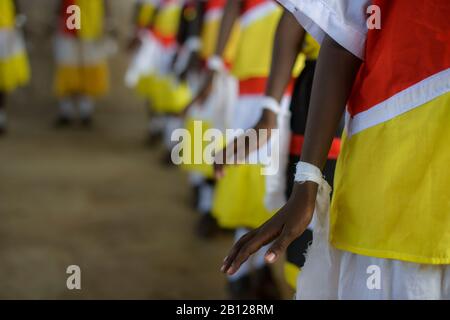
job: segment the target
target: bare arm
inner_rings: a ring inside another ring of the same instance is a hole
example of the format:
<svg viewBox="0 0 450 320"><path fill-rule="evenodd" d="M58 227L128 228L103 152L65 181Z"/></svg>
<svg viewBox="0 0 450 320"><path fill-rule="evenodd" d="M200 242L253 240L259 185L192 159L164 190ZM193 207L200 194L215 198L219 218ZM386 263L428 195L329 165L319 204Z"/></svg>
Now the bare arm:
<svg viewBox="0 0 450 320"><path fill-rule="evenodd" d="M305 35L305 31L297 22L294 16L289 11L284 11L279 23L275 34L271 68L265 95L273 98L279 102L282 100L285 91L292 77L292 71L304 40ZM259 148L266 144L271 135L271 130L277 128L277 116L272 110L264 109L260 119L253 129L259 132L260 129L266 129L268 134L264 139L258 135L258 139L256 147ZM234 154L238 153L237 147L241 145L246 147L245 154L247 156L253 151L250 147L250 143L240 143L237 141L245 139L246 135L237 138L217 156L222 159L216 162L215 168L216 176L220 178L223 176L223 164L227 155L227 149L234 148Z"/></svg>
<svg viewBox="0 0 450 320"><path fill-rule="evenodd" d="M218 38L216 46L215 55L222 56L225 49L228 41L230 37L234 24L239 16L240 11L242 3L242 0L228 0L224 10L224 15L222 19Z"/></svg>
<svg viewBox="0 0 450 320"><path fill-rule="evenodd" d="M291 75L305 36L305 31L297 22L294 16L289 12L285 10L278 25L275 36L272 60L271 69L265 94L275 99L280 102L291 79ZM275 113L269 110L264 110L261 120L268 124L269 126L274 127L276 126L276 117Z"/></svg>
<svg viewBox="0 0 450 320"><path fill-rule="evenodd" d="M327 154L353 85L354 80L359 69L361 61L356 57L327 36L323 41L316 69L307 126L305 136L305 143L302 155L302 160L313 164L322 168L327 158ZM266 255L266 260L270 263L275 262L293 240L304 232L311 221L314 209L318 186L312 182L308 182L301 184L296 184L292 194L286 205L272 218L259 228L252 231L240 239L231 250L223 265L221 271L230 274L234 274L248 257L266 244L274 242Z"/></svg>

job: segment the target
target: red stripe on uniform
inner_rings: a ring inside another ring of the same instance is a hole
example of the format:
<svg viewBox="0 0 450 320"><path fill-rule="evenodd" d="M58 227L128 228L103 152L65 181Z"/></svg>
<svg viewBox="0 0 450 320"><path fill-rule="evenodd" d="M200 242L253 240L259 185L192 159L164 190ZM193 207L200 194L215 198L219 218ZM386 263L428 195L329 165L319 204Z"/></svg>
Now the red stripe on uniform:
<svg viewBox="0 0 450 320"><path fill-rule="evenodd" d="M290 151L290 155L297 156L301 156L301 152L303 147L304 141L304 136L302 135L294 134L291 136ZM341 146L341 139L339 138L334 138L330 149L328 155L328 159L335 160L338 158L340 152Z"/></svg>
<svg viewBox="0 0 450 320"><path fill-rule="evenodd" d="M268 77L256 77L254 78L250 78L243 80L239 80L239 95L262 95L265 93L268 81ZM292 95L294 87L294 79L288 85L285 92L285 95Z"/></svg>
<svg viewBox="0 0 450 320"><path fill-rule="evenodd" d="M222 9L225 5L226 0L209 0L206 5L206 11L212 10L215 9Z"/></svg>
<svg viewBox="0 0 450 320"><path fill-rule="evenodd" d="M268 2L272 0L244 0L242 9L242 13L244 13L248 11L261 4L267 3Z"/></svg>

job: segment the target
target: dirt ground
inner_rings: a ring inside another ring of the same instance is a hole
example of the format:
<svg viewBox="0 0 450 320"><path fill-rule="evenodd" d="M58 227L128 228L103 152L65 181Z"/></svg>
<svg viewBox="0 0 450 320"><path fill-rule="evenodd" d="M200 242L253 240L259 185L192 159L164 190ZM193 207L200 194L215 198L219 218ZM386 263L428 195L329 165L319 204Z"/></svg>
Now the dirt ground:
<svg viewBox="0 0 450 320"><path fill-rule="evenodd" d="M30 53L34 78L30 86L15 93L9 100L10 124L8 136L0 139L0 298L7 299L197 299L227 298L224 290L225 280L218 269L231 241L231 237L225 236L207 242L198 240L192 232L197 215L189 206L189 191L186 177L178 169L160 166L161 150L150 150L144 146L144 135L146 123L144 105L123 84L123 76L127 63L127 54L117 54L111 61L112 90L110 95L99 102L94 127L90 132L77 127L66 130L54 130L51 125L57 106L51 89L53 69L50 38L47 31L54 0L23 1L25 9L30 15ZM132 1L112 0L122 42L127 37ZM82 291L69 291L66 287L66 267L73 264L80 265L82 272Z"/></svg>

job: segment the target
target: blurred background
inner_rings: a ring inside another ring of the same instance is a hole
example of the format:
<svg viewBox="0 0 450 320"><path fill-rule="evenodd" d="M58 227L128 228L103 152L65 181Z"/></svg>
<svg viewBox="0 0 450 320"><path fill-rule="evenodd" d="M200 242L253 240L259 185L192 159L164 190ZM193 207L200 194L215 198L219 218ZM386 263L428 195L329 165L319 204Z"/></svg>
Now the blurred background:
<svg viewBox="0 0 450 320"><path fill-rule="evenodd" d="M110 59L111 87L109 95L98 101L94 127L88 130L75 126L65 130L56 130L52 125L57 108L57 101L52 92L53 86L54 64L50 29L58 0L21 0L20 4L28 19L27 45L32 71L31 84L15 92L8 99L7 104L9 119L8 134L0 140L0 299L108 299L199 299L226 298L225 279L219 272L219 267L232 242L232 235L223 234L211 241L199 240L193 231L197 215L189 206L190 197L187 179L175 168L161 165L161 150L145 148L144 134L147 122L144 103L124 86L124 76L129 60L125 47L132 29L132 15L133 1L111 0L112 12L118 31L118 52ZM80 266L82 273L82 290L69 291L66 286L66 268L72 264Z"/></svg>

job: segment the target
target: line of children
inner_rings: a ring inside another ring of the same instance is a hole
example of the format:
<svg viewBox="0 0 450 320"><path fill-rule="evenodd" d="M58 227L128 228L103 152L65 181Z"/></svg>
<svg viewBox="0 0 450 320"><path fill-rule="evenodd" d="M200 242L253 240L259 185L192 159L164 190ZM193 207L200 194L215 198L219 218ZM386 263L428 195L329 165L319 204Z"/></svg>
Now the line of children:
<svg viewBox="0 0 450 320"><path fill-rule="evenodd" d="M214 79L210 92L206 98L195 97L186 111L185 128L189 130L191 137L203 138L195 134L196 124L201 126L203 132L211 128L219 129L224 133L225 128L229 127L230 119L230 111L237 98L237 82L229 72L235 57L239 35L239 28L236 24L222 58L226 68L220 69ZM213 170L213 166L202 163L194 165L193 156L196 152L202 154L207 143L203 141L194 141L183 146L185 150L190 150L192 164L182 166L189 174L190 182L194 191L196 207L201 214L196 229L198 235L205 238L212 237L219 230L217 222L211 213L215 183ZM197 11L201 19L201 27L197 30L198 34L192 36L199 36L200 44L199 57L201 61L200 74L201 81L207 77L207 62L214 54L216 44L220 29L220 23L223 16L226 0L210 0L206 1L197 1ZM223 146L224 141L216 141L216 149Z"/></svg>
<svg viewBox="0 0 450 320"><path fill-rule="evenodd" d="M297 167L294 190L288 203L268 222L256 230L247 234L235 245L224 262L222 270L233 275L248 257L266 243L274 241L265 258L270 264L277 260L294 238L303 232L314 216L316 220L314 239L298 281L300 299L450 299L449 270L449 198L445 188L450 178L446 169L450 156L447 146L450 87L449 24L446 15L450 10L448 1L436 1L429 7L418 1L325 1L280 0L322 45L315 75L301 159ZM333 200L329 212L329 194L331 189L322 177L322 169L347 103L347 122L340 156L338 160ZM366 12L372 4L382 16L382 28L368 28ZM370 267L380 270L378 281L370 284L367 272Z"/></svg>
<svg viewBox="0 0 450 320"><path fill-rule="evenodd" d="M278 209L284 204L292 191L293 179L296 164L299 160L308 111L309 98L314 74L315 64L320 48L316 41L309 34L305 35L304 31L296 22L294 17L289 12L284 12L277 29L274 52L272 60L272 66L265 93L266 97L261 103L265 108L253 130L264 129L270 130L280 128L279 111L269 107L274 104L278 104L282 97L283 93L291 78L292 71L296 67L295 63L299 50L306 59L304 68L294 87L293 98L291 102L291 129L289 162L286 172L286 198L282 199L278 205ZM297 275L304 262L304 254L312 239L312 230L307 230L293 242L287 251L287 260L285 264L285 276L288 283L295 289ZM327 163L327 178L332 182L336 158L339 152L340 132L338 132L334 147L330 153L330 159ZM283 190L279 183L284 181L279 179L273 188ZM260 149L268 141L259 141ZM287 154L280 153L279 156L287 158ZM283 165L279 171L284 175ZM266 196L270 193L266 189Z"/></svg>
<svg viewBox="0 0 450 320"><path fill-rule="evenodd" d="M0 0L0 136L6 132L7 118L6 109L6 101L7 95L11 93L19 87L27 84L30 78L30 73L24 40L20 29L23 25L26 17L19 15L19 8L16 1L10 0Z"/></svg>
<svg viewBox="0 0 450 320"><path fill-rule="evenodd" d="M264 106L262 102L264 97L270 70L275 32L283 11L272 1L228 1L227 7L216 49L216 56L220 55L229 36L231 23L239 17L241 31L238 48L232 71L233 75L239 80L239 93L238 100L232 111L231 128L245 130L254 126L262 114ZM255 228L268 219L273 211L283 204L284 198L284 169L279 170L275 175L262 176L261 169L268 163L267 154L266 145L248 155L248 164L227 167L225 176L218 181L213 204L213 213L222 227L236 228L236 239L249 229ZM231 298L236 299L258 298L263 299L279 298L279 292L270 269L266 266L263 256L256 256L253 260L248 261L240 272L229 277L229 291ZM283 100L280 114L277 120L280 130L280 136L275 139L281 143L275 149L280 150L279 157L281 161L287 162L288 123L289 119L288 108L290 91L282 90L280 99Z"/></svg>
<svg viewBox="0 0 450 320"><path fill-rule="evenodd" d="M237 128L247 129L256 124L256 128L264 129L265 114L272 111L264 103L269 98L284 101L281 114L274 114L274 125L282 130L279 148L281 152L275 155L280 157L282 164L276 175L267 177L261 176L260 165L227 167L225 178L219 181L217 190L213 189L212 168L205 164L184 165L195 179L200 193L198 208L203 214L199 226L200 234L210 236L216 222L209 213L211 209L211 199L214 192L214 218L218 218L220 227L237 229L236 238L243 234L247 228L254 228L269 218L272 210L279 209L286 201L285 191L289 195L293 182L291 176L293 163L301 151L301 141L307 116L309 96L319 45L308 34L305 38L302 32L298 32L299 44L291 49L291 66L282 67L286 59L286 52L275 47L273 61L271 57L273 45L269 40L266 46L266 57L261 60L266 65L261 68L261 61L249 65L253 49L265 41L260 38L259 42L249 47L249 39L253 39L260 32L272 31L272 40L277 29L278 46L282 45L283 37L292 36L292 27L299 29L293 17L286 12L280 20L281 11L269 1L252 1L239 4L234 3L230 6L243 5L244 15L240 18L245 22L238 39L234 34L230 37L230 31L234 22L221 29L231 40L216 38L219 34L219 24L226 1L208 1L196 9L204 16L201 48L202 57L210 71L206 68L205 78L207 95L203 96L202 89L189 107L186 127L194 138L195 121L201 121L202 130L212 127L223 129L232 127ZM279 295L270 270L265 266L263 257L253 261L238 275L229 279L229 296L235 299L252 298L277 298ZM297 239L290 248L286 268L286 279L295 287L292 280L304 262L303 255L312 237L311 230ZM240 87L240 99L237 106L233 106L230 97L234 89L227 90L225 79L230 78L225 71L231 59L227 59L235 46L235 40L238 46L234 62L241 62L241 69L236 70L231 65L231 70L237 73ZM291 80L303 67L303 55L307 59L305 69L295 85L296 96L291 106L294 119L299 121L291 121L292 139L288 131L290 115L287 110L289 103L289 93L292 89ZM339 139L337 138L336 148L331 156L329 170L331 177L334 169L334 162L339 151ZM262 13L261 17L270 19L256 21L256 27L246 19L245 12L254 18L255 12ZM191 150L189 154L193 155L196 148L204 149L204 141L195 142L189 141ZM247 197L252 197L255 190L255 180L260 183L259 195L249 205ZM251 216L245 210L251 206L260 210L259 215ZM241 121L251 117L247 125L236 124L236 120ZM288 141L291 141L291 156L288 157ZM209 38L212 27L216 28L214 37ZM261 29L260 21L264 21L265 28ZM214 51L213 40L219 49ZM296 58L301 50L301 59ZM209 72L214 71L213 77ZM290 162L287 168L288 158Z"/></svg>

